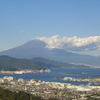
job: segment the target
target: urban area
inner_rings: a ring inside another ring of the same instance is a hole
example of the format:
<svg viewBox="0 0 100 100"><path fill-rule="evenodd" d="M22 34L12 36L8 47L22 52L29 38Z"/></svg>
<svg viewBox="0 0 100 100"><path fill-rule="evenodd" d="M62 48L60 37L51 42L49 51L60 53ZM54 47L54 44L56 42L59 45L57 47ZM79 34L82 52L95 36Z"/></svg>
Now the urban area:
<svg viewBox="0 0 100 100"><path fill-rule="evenodd" d="M92 96L90 97L94 99L99 99L100 97L96 94L100 94L100 86L90 86L90 84L85 85L87 86L81 85L73 85L69 83L52 82L47 82L35 79L31 79L30 81L25 81L24 79L20 78L17 80L16 80L11 76L5 76L2 78L0 78L0 87L4 88L2 89L7 89L13 92L19 93L17 92L22 91L23 91L27 93L32 94L35 96L39 96L43 99L55 98L61 100L84 100L88 99L88 96Z"/></svg>

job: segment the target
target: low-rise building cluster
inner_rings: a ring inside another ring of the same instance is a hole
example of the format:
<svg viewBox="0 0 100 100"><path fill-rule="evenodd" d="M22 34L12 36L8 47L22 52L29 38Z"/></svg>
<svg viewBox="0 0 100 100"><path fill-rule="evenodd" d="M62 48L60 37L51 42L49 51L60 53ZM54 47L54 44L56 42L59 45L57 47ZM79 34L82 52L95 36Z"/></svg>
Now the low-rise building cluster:
<svg viewBox="0 0 100 100"><path fill-rule="evenodd" d="M65 83L53 82L47 82L35 79L31 79L30 81L24 81L24 79L20 78L18 80L14 80L12 76L6 76L2 78L0 78L0 87L5 88L3 89L7 89L11 91L19 93L17 92L22 91L23 91L27 93L32 94L36 96L39 96L44 99L55 98L61 100L71 100L69 99L76 100L87 99L86 95L87 96L91 96L92 99L92 97L95 98L93 97L99 98L99 96L94 96L99 93L100 95L100 86L92 86L88 85L84 86L85 85L80 85L78 86Z"/></svg>

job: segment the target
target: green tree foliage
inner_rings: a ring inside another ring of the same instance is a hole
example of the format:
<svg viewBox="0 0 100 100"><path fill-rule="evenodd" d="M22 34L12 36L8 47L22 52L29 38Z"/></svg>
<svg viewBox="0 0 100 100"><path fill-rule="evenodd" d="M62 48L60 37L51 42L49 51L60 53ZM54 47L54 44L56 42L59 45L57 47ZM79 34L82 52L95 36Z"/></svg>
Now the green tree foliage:
<svg viewBox="0 0 100 100"><path fill-rule="evenodd" d="M0 70L9 71L14 71L18 70L18 69L11 66L8 66L0 65Z"/></svg>
<svg viewBox="0 0 100 100"><path fill-rule="evenodd" d="M30 94L24 93L26 92L20 91L19 93L8 91L10 90L5 90L1 88L0 91L0 100L42 100L40 96L39 98L37 95L37 97Z"/></svg>
<svg viewBox="0 0 100 100"><path fill-rule="evenodd" d="M57 100L59 99L51 98L49 99L47 100Z"/></svg>

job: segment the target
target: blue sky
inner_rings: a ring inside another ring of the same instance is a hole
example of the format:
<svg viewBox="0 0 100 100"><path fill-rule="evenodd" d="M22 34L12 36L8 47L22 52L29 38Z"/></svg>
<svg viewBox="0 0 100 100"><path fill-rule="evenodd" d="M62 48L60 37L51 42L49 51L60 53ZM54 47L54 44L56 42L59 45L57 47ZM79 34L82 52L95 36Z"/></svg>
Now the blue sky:
<svg viewBox="0 0 100 100"><path fill-rule="evenodd" d="M56 35L59 35L60 38L66 37L71 38L75 36L78 38L87 38L91 36L93 37L96 36L100 36L100 0L0 0L0 51L16 47L25 43L33 38L40 37L45 37L49 38ZM99 50L92 50L91 53L95 52L96 55L100 54ZM89 53L91 52L87 51L89 55ZM83 52L87 52L85 51L80 51Z"/></svg>

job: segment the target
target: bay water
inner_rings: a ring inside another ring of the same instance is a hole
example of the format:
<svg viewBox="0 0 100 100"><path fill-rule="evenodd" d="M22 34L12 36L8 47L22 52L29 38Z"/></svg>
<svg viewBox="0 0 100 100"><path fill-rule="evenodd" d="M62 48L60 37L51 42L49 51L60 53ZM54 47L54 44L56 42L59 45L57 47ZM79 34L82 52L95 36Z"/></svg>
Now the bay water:
<svg viewBox="0 0 100 100"><path fill-rule="evenodd" d="M10 76L14 77L15 80L18 80L19 78L23 78L25 82L26 81L30 81L30 80L35 78L35 79L48 82L57 82L66 83L70 83L74 85L78 85L82 84L85 85L89 83L87 82L72 82L68 81L56 80L53 78L62 78L66 77L81 78L89 78L93 75L100 75L100 68L53 68L50 70L53 70L49 73L34 73L20 74L14 74L10 75L4 74L0 74L0 76L1 78L5 76Z"/></svg>

